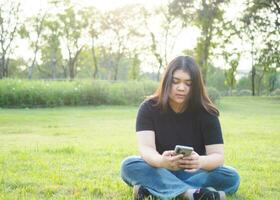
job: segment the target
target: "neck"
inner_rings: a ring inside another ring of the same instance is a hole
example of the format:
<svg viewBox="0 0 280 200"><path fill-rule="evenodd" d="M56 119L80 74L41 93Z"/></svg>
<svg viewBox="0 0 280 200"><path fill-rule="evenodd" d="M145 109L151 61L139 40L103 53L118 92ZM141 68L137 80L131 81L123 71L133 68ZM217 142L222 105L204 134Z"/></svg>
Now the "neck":
<svg viewBox="0 0 280 200"><path fill-rule="evenodd" d="M169 101L169 104L172 109L175 113L181 113L185 111L187 107L185 103L179 104L176 103L172 101Z"/></svg>

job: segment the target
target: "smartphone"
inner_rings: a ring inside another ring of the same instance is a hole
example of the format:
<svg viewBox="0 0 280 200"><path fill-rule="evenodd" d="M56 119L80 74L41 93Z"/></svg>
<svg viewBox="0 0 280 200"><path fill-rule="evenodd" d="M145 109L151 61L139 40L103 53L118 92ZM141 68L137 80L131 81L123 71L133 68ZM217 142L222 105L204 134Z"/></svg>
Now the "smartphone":
<svg viewBox="0 0 280 200"><path fill-rule="evenodd" d="M175 149L176 154L184 154L182 155L187 156L191 155L192 151L193 151L193 147L185 146L181 145L177 145L176 144Z"/></svg>

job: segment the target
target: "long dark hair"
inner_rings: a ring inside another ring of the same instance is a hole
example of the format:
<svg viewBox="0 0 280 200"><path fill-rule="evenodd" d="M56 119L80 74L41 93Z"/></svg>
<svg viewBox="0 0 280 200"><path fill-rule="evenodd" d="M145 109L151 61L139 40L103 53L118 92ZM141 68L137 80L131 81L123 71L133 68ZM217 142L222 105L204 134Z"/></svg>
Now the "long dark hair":
<svg viewBox="0 0 280 200"><path fill-rule="evenodd" d="M219 112L208 96L203 82L202 75L200 69L193 58L189 56L180 56L173 59L168 65L165 71L164 75L158 88L153 95L148 98L155 100L157 105L161 111L166 111L168 107L169 95L170 91L171 91L173 75L176 70L182 70L186 72L190 75L192 82L190 93L190 97L188 102L186 102L187 106L191 111L195 112L203 108L209 113L216 116L219 116Z"/></svg>

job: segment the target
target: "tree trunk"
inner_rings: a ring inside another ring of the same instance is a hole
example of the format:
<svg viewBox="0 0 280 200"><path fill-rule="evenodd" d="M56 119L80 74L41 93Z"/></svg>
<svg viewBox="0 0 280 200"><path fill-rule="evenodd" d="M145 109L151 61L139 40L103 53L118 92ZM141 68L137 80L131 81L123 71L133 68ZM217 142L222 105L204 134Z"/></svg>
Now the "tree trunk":
<svg viewBox="0 0 280 200"><path fill-rule="evenodd" d="M9 77L9 59L8 57L5 63L5 76L3 77Z"/></svg>
<svg viewBox="0 0 280 200"><path fill-rule="evenodd" d="M207 72L208 70L206 62L207 62L204 57L204 55L202 55L200 59L199 66L201 69L202 74L203 78L204 85L205 83L206 85L207 76Z"/></svg>
<svg viewBox="0 0 280 200"><path fill-rule="evenodd" d="M208 65L208 61L210 48L211 40L212 40L213 24L212 19L209 23L210 24L205 24L204 31L204 37L202 45L203 50L202 53L200 60L200 67L202 68L202 72L204 84L206 84L207 79Z"/></svg>
<svg viewBox="0 0 280 200"><path fill-rule="evenodd" d="M113 80L116 81L118 77L119 65L122 55L120 54L119 54L116 59L116 63L113 72L114 70L113 75Z"/></svg>
<svg viewBox="0 0 280 200"><path fill-rule="evenodd" d="M34 64L33 62L29 68L28 73L28 79L31 80L32 78L33 72Z"/></svg>
<svg viewBox="0 0 280 200"><path fill-rule="evenodd" d="M4 78L5 76L5 55L4 53L1 57L0 68L0 79Z"/></svg>
<svg viewBox="0 0 280 200"><path fill-rule="evenodd" d="M119 61L118 60L114 68L113 80L116 81L117 80L118 72L119 65Z"/></svg>
<svg viewBox="0 0 280 200"><path fill-rule="evenodd" d="M67 74L67 66L63 65L62 64L63 71L64 79L67 79L68 75Z"/></svg>
<svg viewBox="0 0 280 200"><path fill-rule="evenodd" d="M75 65L74 61L71 59L70 58L69 65L69 74L70 80L73 80L75 77L75 70L74 72Z"/></svg>
<svg viewBox="0 0 280 200"><path fill-rule="evenodd" d="M75 53L75 54L74 58L71 58L70 56L69 61L69 70L70 80L73 80L75 78L76 72L75 74L76 70L76 62L78 57L82 50L83 46Z"/></svg>
<svg viewBox="0 0 280 200"><path fill-rule="evenodd" d="M160 61L158 70L157 75L157 81L160 81L160 71L162 67L162 61L161 63Z"/></svg>
<svg viewBox="0 0 280 200"><path fill-rule="evenodd" d="M276 69L275 69L273 70L272 71L273 75L269 78L269 93L270 95L275 88L277 80L277 76Z"/></svg>
<svg viewBox="0 0 280 200"><path fill-rule="evenodd" d="M51 63L52 77L53 81L56 77L56 60L54 59L52 59Z"/></svg>
<svg viewBox="0 0 280 200"><path fill-rule="evenodd" d="M262 73L259 79L258 80L257 93L258 96L260 96L260 91L261 93L260 89L261 91L261 83L263 79L265 73L265 69L263 69Z"/></svg>
<svg viewBox="0 0 280 200"><path fill-rule="evenodd" d="M252 69L251 81L252 87L252 96L255 96L255 82L256 70L254 65L253 64Z"/></svg>
<svg viewBox="0 0 280 200"><path fill-rule="evenodd" d="M96 79L98 72L98 63L95 51L94 40L93 36L92 38L92 46L91 51L92 49L92 55L94 63L93 80L94 79Z"/></svg>
<svg viewBox="0 0 280 200"><path fill-rule="evenodd" d="M35 44L36 48L35 46L34 56L31 66L29 68L28 78L29 80L32 79L33 71L35 64L37 56L37 53L39 49L38 44L38 42L40 35L39 33L38 38Z"/></svg>

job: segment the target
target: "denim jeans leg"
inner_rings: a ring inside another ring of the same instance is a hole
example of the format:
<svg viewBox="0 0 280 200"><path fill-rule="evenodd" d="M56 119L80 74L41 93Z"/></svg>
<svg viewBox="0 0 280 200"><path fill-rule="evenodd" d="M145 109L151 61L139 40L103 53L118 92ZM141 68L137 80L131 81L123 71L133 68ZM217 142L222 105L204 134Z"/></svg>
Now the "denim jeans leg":
<svg viewBox="0 0 280 200"><path fill-rule="evenodd" d="M125 159L122 163L121 170L121 176L124 181L130 186L137 185L141 185L148 189L150 193L162 199L170 199L175 197L181 194L186 191L192 187L179 179L172 173L168 170L163 168L157 168L153 167L146 163L143 159L138 156L130 156Z"/></svg>
<svg viewBox="0 0 280 200"><path fill-rule="evenodd" d="M212 187L216 189L217 190L226 192L228 194L232 194L236 192L239 186L240 182L240 178L238 173L233 167L227 166L222 166L224 167L219 167L211 171L208 171L200 170L189 177L189 175L188 174L188 178L183 181L194 187ZM181 180L183 180L182 177Z"/></svg>

